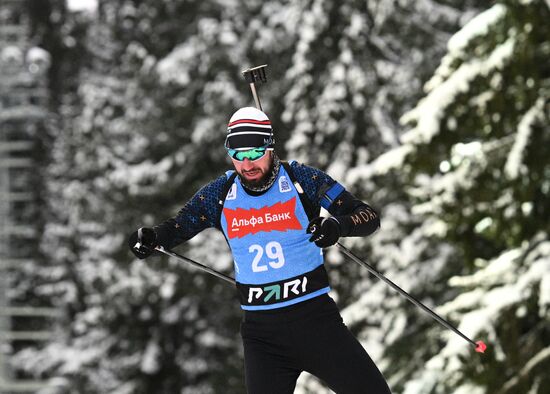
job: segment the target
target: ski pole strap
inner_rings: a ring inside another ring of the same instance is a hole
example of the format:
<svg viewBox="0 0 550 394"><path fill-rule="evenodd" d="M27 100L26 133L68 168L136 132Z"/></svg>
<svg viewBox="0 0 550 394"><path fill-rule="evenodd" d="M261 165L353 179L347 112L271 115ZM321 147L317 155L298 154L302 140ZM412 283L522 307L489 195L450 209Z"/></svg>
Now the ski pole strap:
<svg viewBox="0 0 550 394"><path fill-rule="evenodd" d="M287 305L298 299L304 300L329 291L330 290L327 273L323 264L314 269L304 274L279 281L259 284L245 284L237 282L237 287L241 303L242 309L272 309L267 306L282 303Z"/></svg>

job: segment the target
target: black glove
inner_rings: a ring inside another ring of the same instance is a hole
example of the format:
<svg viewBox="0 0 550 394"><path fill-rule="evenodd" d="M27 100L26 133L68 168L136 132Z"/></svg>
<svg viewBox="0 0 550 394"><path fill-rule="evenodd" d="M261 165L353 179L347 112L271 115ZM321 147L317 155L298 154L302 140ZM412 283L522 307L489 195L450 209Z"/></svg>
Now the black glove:
<svg viewBox="0 0 550 394"><path fill-rule="evenodd" d="M312 234L309 240L311 242L315 242L316 245L322 248L328 247L333 245L337 242L340 237L341 233L340 225L336 218L332 217L328 218L321 217L317 217L310 222L306 232Z"/></svg>
<svg viewBox="0 0 550 394"><path fill-rule="evenodd" d="M144 259L153 253L155 248L157 245L157 237L156 232L151 228L143 227L130 235L128 243L130 248L134 255L140 259Z"/></svg>

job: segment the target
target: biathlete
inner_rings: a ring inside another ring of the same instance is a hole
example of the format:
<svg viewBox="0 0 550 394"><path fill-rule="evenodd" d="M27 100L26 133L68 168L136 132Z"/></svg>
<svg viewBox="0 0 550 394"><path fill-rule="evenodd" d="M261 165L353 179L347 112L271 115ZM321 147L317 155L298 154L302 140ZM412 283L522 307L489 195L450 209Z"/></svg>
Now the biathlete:
<svg viewBox="0 0 550 394"><path fill-rule="evenodd" d="M267 115L256 108L244 107L235 112L229 121L225 146L235 168L200 189L175 216L152 228L142 228L130 235L129 244L137 258L147 258L158 245L170 250L207 228L214 227L223 232L233 255L235 275L243 314L241 333L244 349L246 387L249 394L285 394L293 392L300 373L306 371L322 380L336 393L390 394L384 377L361 345L344 324L337 306L331 297L328 276L324 266L323 249L335 244L340 237L371 235L379 228L379 217L371 207L355 197L323 171L295 162L282 162L275 153L273 131ZM327 218L319 216L322 206L332 215Z"/></svg>

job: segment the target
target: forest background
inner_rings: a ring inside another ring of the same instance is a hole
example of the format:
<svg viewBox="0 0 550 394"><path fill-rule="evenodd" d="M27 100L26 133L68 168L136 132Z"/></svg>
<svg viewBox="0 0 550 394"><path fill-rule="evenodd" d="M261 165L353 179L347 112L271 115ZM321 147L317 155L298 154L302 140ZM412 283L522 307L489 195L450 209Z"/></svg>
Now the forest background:
<svg viewBox="0 0 550 394"><path fill-rule="evenodd" d="M545 394L550 386L550 164L549 156L550 10L547 0L458 1L444 0L318 0L296 1L272 0L99 0L95 2L30 0L25 8L32 42L46 68L50 113L39 136L40 197L32 216L41 236L37 245L28 245L38 263L10 270L11 304L53 306L63 312L52 324L56 335L44 344L19 346L10 362L20 377L51 378L51 390L60 393L245 393L239 326L241 313L233 287L168 258L135 259L127 248L127 235L141 226L150 226L174 215L198 188L231 167L223 146L227 121L236 108L254 104L240 71L253 65L268 64L268 84L260 87L261 103L273 122L279 156L323 169L380 212L382 227L373 237L343 239L343 243L472 338L483 339L490 347L483 356L334 249L327 252L327 266L335 297L347 324L383 371L395 394ZM199 235L176 251L232 275L232 260L222 235L212 230ZM329 393L323 383L304 373L298 383L298 393Z"/></svg>

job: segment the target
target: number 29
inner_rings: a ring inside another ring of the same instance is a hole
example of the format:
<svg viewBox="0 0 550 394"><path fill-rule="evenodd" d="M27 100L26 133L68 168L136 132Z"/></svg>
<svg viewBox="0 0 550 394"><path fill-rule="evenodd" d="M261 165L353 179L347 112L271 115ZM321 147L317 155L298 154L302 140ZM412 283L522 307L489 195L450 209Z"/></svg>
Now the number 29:
<svg viewBox="0 0 550 394"><path fill-rule="evenodd" d="M272 241L267 244L264 249L260 244L254 244L249 247L249 253L256 253L252 263L252 272L262 272L266 271L271 267L275 269L281 268L285 264L285 259L282 248L281 244L275 241ZM265 249L265 253L269 259L273 259L262 265L260 263L262 258L264 254Z"/></svg>

